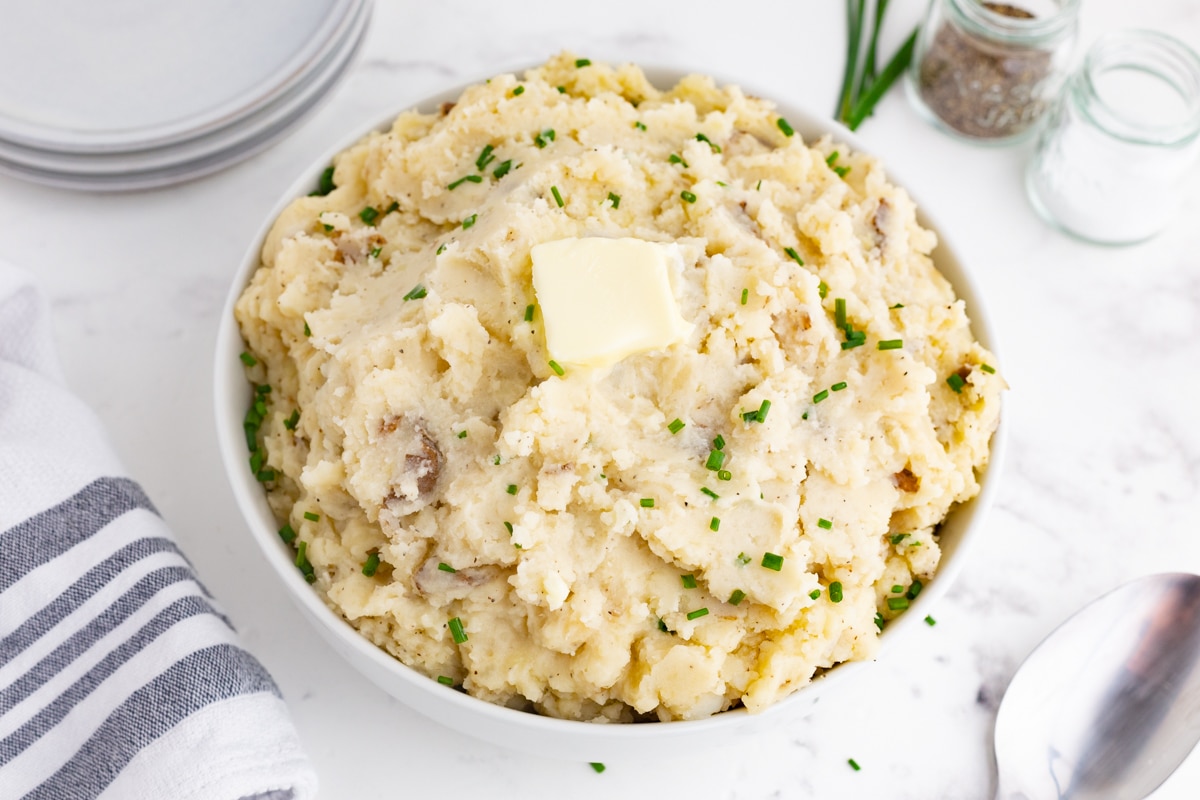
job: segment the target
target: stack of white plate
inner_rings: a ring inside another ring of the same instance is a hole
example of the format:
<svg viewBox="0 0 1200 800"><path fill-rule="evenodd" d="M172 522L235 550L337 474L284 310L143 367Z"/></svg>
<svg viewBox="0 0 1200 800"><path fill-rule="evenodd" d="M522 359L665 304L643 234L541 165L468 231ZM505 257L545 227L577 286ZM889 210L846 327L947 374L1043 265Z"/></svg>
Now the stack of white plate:
<svg viewBox="0 0 1200 800"><path fill-rule="evenodd" d="M92 191L121 191L169 185L211 173L263 150L299 122L339 81L361 47L371 12L371 0L207 0L203 2L164 2L160 0L61 0L7 4L0 30L0 171L45 184Z"/></svg>

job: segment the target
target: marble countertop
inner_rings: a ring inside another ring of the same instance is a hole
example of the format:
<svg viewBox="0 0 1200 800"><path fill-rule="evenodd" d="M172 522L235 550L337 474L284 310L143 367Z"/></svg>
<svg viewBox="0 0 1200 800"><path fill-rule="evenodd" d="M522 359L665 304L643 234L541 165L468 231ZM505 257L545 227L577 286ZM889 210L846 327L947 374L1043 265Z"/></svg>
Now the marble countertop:
<svg viewBox="0 0 1200 800"><path fill-rule="evenodd" d="M1022 175L1031 147L979 148L953 141L928 127L896 90L859 133L937 214L979 280L999 332L1001 357L1011 388L1006 409L1011 444L995 507L954 588L935 610L938 625L918 631L869 671L856 692L839 694L787 731L748 737L733 747L683 758L616 763L598 776L585 763L561 762L508 752L433 725L369 684L319 641L273 580L242 522L222 470L214 434L211 379L215 329L231 275L262 219L298 171L352 128L462 80L529 63L564 48L599 59L638 61L710 71L811 109L832 109L843 62L843 4L829 0L780 0L737 6L705 0L683 3L612 0L600 6L538 0L521 4L379 2L362 59L326 104L281 144L219 175L167 190L102 197L64 192L0 177L0 257L32 270L54 303L58 347L69 382L100 414L131 474L141 481L247 642L278 679L321 777L324 797L635 797L979 799L992 797L991 728L1004 687L1023 658L1056 625L1086 601L1127 580L1152 572L1200 569L1200 224L1200 178L1179 222L1148 244L1111 250L1077 243L1043 225L1025 200ZM1169 31L1200 49L1200 7L1191 0L1086 0L1082 10L1084 44L1106 31L1137 26ZM921 15L924 2L893 2L884 48L890 53ZM1153 796L1159 800L1196 797L1200 783L1199 754Z"/></svg>

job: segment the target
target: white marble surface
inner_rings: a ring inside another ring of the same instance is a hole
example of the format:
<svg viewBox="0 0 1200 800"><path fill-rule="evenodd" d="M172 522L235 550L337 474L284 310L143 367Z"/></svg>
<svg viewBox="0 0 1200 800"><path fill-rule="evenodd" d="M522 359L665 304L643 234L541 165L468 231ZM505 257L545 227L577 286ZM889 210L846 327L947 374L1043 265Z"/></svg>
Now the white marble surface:
<svg viewBox="0 0 1200 800"><path fill-rule="evenodd" d="M1107 250L1074 242L1042 225L1025 202L1021 176L1029 148L981 149L950 141L921 122L899 91L890 95L860 133L936 212L979 277L1000 332L1003 365L1012 387L1007 408L1012 444L996 508L957 585L935 612L938 622L891 653L854 694L832 701L785 733L751 737L733 748L676 760L613 763L599 776L586 766L509 753L450 732L417 716L368 684L322 645L272 581L244 529L219 463L212 422L211 381L215 327L229 279L253 232L295 173L352 127L458 81L542 58L563 47L593 57L695 67L742 80L768 94L821 111L832 107L842 62L843 4L834 0L785 0L743 4L612 0L604 4L380 1L364 58L326 106L277 147L222 174L171 190L102 197L46 189L0 177L0 256L34 271L54 303L59 348L69 382L99 411L122 456L177 533L208 586L224 603L250 646L276 675L331 798L462 796L541 798L576 797L991 798L990 734L996 704L1016 666L1043 636L1083 602L1126 580L1155 571L1200 569L1200 224L1200 190L1170 230L1146 245ZM1084 0L1083 40L1126 26L1169 30L1200 49L1200 6L1192 0ZM1200 756L1195 756L1153 797L1172 800L1200 794ZM898 0L890 13L888 52L919 18L924 2Z"/></svg>

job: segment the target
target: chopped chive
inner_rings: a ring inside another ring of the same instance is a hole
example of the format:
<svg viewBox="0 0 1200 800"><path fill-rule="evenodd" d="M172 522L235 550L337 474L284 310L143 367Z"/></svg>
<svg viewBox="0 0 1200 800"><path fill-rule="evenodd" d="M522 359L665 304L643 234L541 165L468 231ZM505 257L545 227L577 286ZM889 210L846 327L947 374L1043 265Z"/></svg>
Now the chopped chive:
<svg viewBox="0 0 1200 800"><path fill-rule="evenodd" d="M506 489L506 492L511 495L516 495L518 491L518 486L515 484L509 484Z"/></svg>
<svg viewBox="0 0 1200 800"><path fill-rule="evenodd" d="M399 210L400 206L398 201L394 201L384 210L384 216Z"/></svg>
<svg viewBox="0 0 1200 800"><path fill-rule="evenodd" d="M619 208L620 200L621 200L620 196L610 191L608 194L608 198L611 202L614 210Z"/></svg>
<svg viewBox="0 0 1200 800"><path fill-rule="evenodd" d="M358 215L363 222L368 225L373 225L380 213L375 207L367 206L360 211Z"/></svg>
<svg viewBox="0 0 1200 800"><path fill-rule="evenodd" d="M564 203L560 193L556 186L551 186L551 192L559 209L560 208L564 207Z"/></svg>
<svg viewBox="0 0 1200 800"><path fill-rule="evenodd" d="M767 399L764 399L761 404L757 412L757 421L760 423L764 423L771 406L771 401Z"/></svg>
<svg viewBox="0 0 1200 800"><path fill-rule="evenodd" d="M523 85L519 85L514 88L512 92L513 96L517 96L522 95L525 89Z"/></svg>
<svg viewBox="0 0 1200 800"><path fill-rule="evenodd" d="M598 762L589 762L592 769L598 774L604 772L606 768L605 764Z"/></svg>
<svg viewBox="0 0 1200 800"><path fill-rule="evenodd" d="M250 353L245 351L240 354L239 358L246 366L251 367L255 366L258 363L256 358Z"/></svg>
<svg viewBox="0 0 1200 800"><path fill-rule="evenodd" d="M575 61L575 66L578 68L582 68L591 65L592 62L586 58L580 58Z"/></svg>
<svg viewBox="0 0 1200 800"><path fill-rule="evenodd" d="M894 339L892 340L883 340L879 341L877 346L880 351L899 349L903 347L903 343L901 339Z"/></svg>
<svg viewBox="0 0 1200 800"><path fill-rule="evenodd" d="M842 601L843 597L843 587L840 581L835 581L830 583L828 592L831 602L838 603Z"/></svg>
<svg viewBox="0 0 1200 800"><path fill-rule="evenodd" d="M255 385L255 390L256 394L261 395L270 394L272 390L270 384Z"/></svg>
<svg viewBox="0 0 1200 800"><path fill-rule="evenodd" d="M785 136L790 138L794 135L795 131L785 118L781 117L776 120L777 127L783 132Z"/></svg>
<svg viewBox="0 0 1200 800"><path fill-rule="evenodd" d="M512 523L508 521L504 521L503 524L509 534L512 535L514 530Z"/></svg>
<svg viewBox="0 0 1200 800"><path fill-rule="evenodd" d="M865 344L865 339L852 339L847 341L842 342L840 346L842 350L850 350ZM883 350L887 348L879 348Z"/></svg>
<svg viewBox="0 0 1200 800"><path fill-rule="evenodd" d="M717 473L718 480L725 481L730 481L732 477L730 470L720 469Z"/></svg>
<svg viewBox="0 0 1200 800"><path fill-rule="evenodd" d="M294 565L303 573L305 580L309 583L313 583L315 579L314 569L307 556L307 542L300 540L297 545L296 556L294 560Z"/></svg>
<svg viewBox="0 0 1200 800"><path fill-rule="evenodd" d="M693 589L697 587L696 579L693 574L685 574L681 576L682 585L686 589Z"/></svg>
<svg viewBox="0 0 1200 800"><path fill-rule="evenodd" d="M762 190L761 189L762 180L760 178L757 182L756 187L756 191Z"/></svg>
<svg viewBox="0 0 1200 800"><path fill-rule="evenodd" d="M687 619L691 621L707 615L709 613L708 608L704 607L690 612L686 615Z"/></svg>
<svg viewBox="0 0 1200 800"><path fill-rule="evenodd" d="M946 380L946 382L955 393L961 393L963 388L966 384L963 378L957 373L952 373Z"/></svg>
<svg viewBox="0 0 1200 800"><path fill-rule="evenodd" d="M827 530L831 530L833 525L832 521L824 518L819 518L817 523L818 527Z"/></svg>
<svg viewBox="0 0 1200 800"><path fill-rule="evenodd" d="M285 523L283 527L278 530L279 535L284 542L290 544L295 539L297 534L290 525Z"/></svg>
<svg viewBox="0 0 1200 800"><path fill-rule="evenodd" d="M454 682L452 678L444 675L440 675L437 679L437 683L447 686L453 686Z"/></svg>
<svg viewBox="0 0 1200 800"><path fill-rule="evenodd" d="M687 190L683 190L680 194L681 198L685 201L689 203L695 203L698 197L693 193Z"/></svg>
<svg viewBox="0 0 1200 800"><path fill-rule="evenodd" d="M322 173L319 180L317 189L309 195L312 196L323 196L327 195L334 190L336 186L333 181L334 171L334 167L329 165Z"/></svg>
<svg viewBox="0 0 1200 800"><path fill-rule="evenodd" d="M924 620L928 626L932 627L936 625L936 620L932 616L928 615L924 619Z"/></svg>
<svg viewBox="0 0 1200 800"><path fill-rule="evenodd" d="M635 121L633 125L636 129L643 131L647 130L645 124L640 121Z"/></svg>
<svg viewBox="0 0 1200 800"><path fill-rule="evenodd" d="M825 299L829 288L825 281L821 280L818 285L818 294L821 299Z"/></svg>
<svg viewBox="0 0 1200 800"><path fill-rule="evenodd" d="M718 434L718 435L713 441L713 447L718 450L723 450L725 445L725 441L722 436Z"/></svg>
<svg viewBox="0 0 1200 800"><path fill-rule="evenodd" d="M904 308L904 305L900 303L897 303L890 307L890 310L895 310Z"/></svg>
<svg viewBox="0 0 1200 800"><path fill-rule="evenodd" d="M307 321L306 320L304 327L304 335L311 338L312 332Z"/></svg>
<svg viewBox="0 0 1200 800"><path fill-rule="evenodd" d="M735 559L736 563L740 566L744 566L752 561L752 558L743 552L741 552Z"/></svg>
<svg viewBox="0 0 1200 800"><path fill-rule="evenodd" d="M313 512L306 511L303 514L304 519L306 520L315 522L320 520L320 515Z"/></svg>
<svg viewBox="0 0 1200 800"><path fill-rule="evenodd" d="M686 424L680 419L676 417L667 427L671 434L676 434L685 427Z"/></svg>
<svg viewBox="0 0 1200 800"><path fill-rule="evenodd" d="M457 571L455 568L444 562L440 562L438 565L438 569L445 572L452 573L456 573Z"/></svg>
<svg viewBox="0 0 1200 800"><path fill-rule="evenodd" d="M512 160L510 159L502 162L497 166L493 172L494 177L497 179L504 177L512 168Z"/></svg>
<svg viewBox="0 0 1200 800"><path fill-rule="evenodd" d="M841 178L843 178L851 171L851 167L847 166L833 166L832 168L835 173Z"/></svg>
<svg viewBox="0 0 1200 800"><path fill-rule="evenodd" d="M709 497L714 500L719 499L719 495L715 492L707 487L702 487L701 492Z"/></svg>
<svg viewBox="0 0 1200 800"><path fill-rule="evenodd" d="M905 595L909 600L913 600L919 595L923 588L923 583L918 579L914 579L911 585Z"/></svg>
<svg viewBox="0 0 1200 800"><path fill-rule="evenodd" d="M802 413L802 420L807 420L808 418L808 412L806 411Z"/></svg>
<svg viewBox="0 0 1200 800"><path fill-rule="evenodd" d="M892 586L890 592L899 594L904 591L903 585L896 584Z"/></svg>
<svg viewBox="0 0 1200 800"><path fill-rule="evenodd" d="M467 438L468 432L465 428L456 434L458 438L462 439Z"/></svg>
<svg viewBox="0 0 1200 800"><path fill-rule="evenodd" d="M840 154L839 151L834 150L825 160L827 165L832 167L838 159Z"/></svg>
<svg viewBox="0 0 1200 800"><path fill-rule="evenodd" d="M704 142L708 144L714 153L721 153L722 151L721 147L714 143L703 133L697 133L695 137L696 140Z"/></svg>
<svg viewBox="0 0 1200 800"><path fill-rule="evenodd" d="M837 392L843 390L847 388L847 382L839 382L834 384L830 387L832 392Z"/></svg>
<svg viewBox="0 0 1200 800"><path fill-rule="evenodd" d="M848 323L844 328L847 341L852 341L865 342L866 336L865 331L852 328Z"/></svg>
<svg viewBox="0 0 1200 800"><path fill-rule="evenodd" d="M892 545L899 545L903 539L910 535L907 533L898 533L891 536L890 541Z"/></svg>
<svg viewBox="0 0 1200 800"><path fill-rule="evenodd" d="M849 766L855 771L860 771L861 769L860 765L851 757L848 761Z"/></svg>
<svg viewBox="0 0 1200 800"><path fill-rule="evenodd" d="M784 248L786 254L800 265L804 265L803 260L795 249L791 247Z"/></svg>
<svg viewBox="0 0 1200 800"><path fill-rule="evenodd" d="M743 288L741 295L741 305L746 305L748 301L748 288Z"/></svg>
<svg viewBox="0 0 1200 800"><path fill-rule="evenodd" d="M821 593L820 589L814 589L809 595L810 599L816 600L820 598Z"/></svg>
<svg viewBox="0 0 1200 800"><path fill-rule="evenodd" d="M477 169L481 171L496 157L493 154L494 146L488 143L482 150L475 162Z"/></svg>
<svg viewBox="0 0 1200 800"><path fill-rule="evenodd" d="M427 291L423 284L418 284L411 289L408 293L404 295L402 299L406 301L420 299L427 296Z"/></svg>
<svg viewBox="0 0 1200 800"><path fill-rule="evenodd" d="M565 374L565 370L554 360L550 360L548 363L549 366L557 375L562 376Z"/></svg>
<svg viewBox="0 0 1200 800"><path fill-rule="evenodd" d="M534 140L535 145L540 149L546 147L548 143L555 140L556 135L554 129L546 129L535 135Z"/></svg>
<svg viewBox="0 0 1200 800"><path fill-rule="evenodd" d="M334 230L334 226L332 224L322 223L322 227L325 232L328 233Z"/></svg>
<svg viewBox="0 0 1200 800"><path fill-rule="evenodd" d="M784 560L782 556L768 552L764 554L761 562L761 566L774 571L780 571L782 567Z"/></svg>
<svg viewBox="0 0 1200 800"><path fill-rule="evenodd" d="M739 589L735 589L731 594L727 602L731 605L736 606L746 597L745 592Z"/></svg>
<svg viewBox="0 0 1200 800"><path fill-rule="evenodd" d="M535 306L532 304L526 306L524 317L525 322L531 322L534 316Z"/></svg>
<svg viewBox="0 0 1200 800"><path fill-rule="evenodd" d="M380 560L378 549L373 549L367 553L367 558L362 567L362 575L369 577L374 576L379 566Z"/></svg>
<svg viewBox="0 0 1200 800"><path fill-rule="evenodd" d="M678 154L672 153L669 157L669 163L676 163L681 164L685 168L689 167L688 163Z"/></svg>
<svg viewBox="0 0 1200 800"><path fill-rule="evenodd" d="M813 395L813 403L815 404L819 403L828 397L828 390L823 390Z"/></svg>
<svg viewBox="0 0 1200 800"><path fill-rule="evenodd" d="M483 179L480 175L472 174L463 177L452 182L447 186L448 190L453 190L463 183L466 182L477 183L475 184L481 183Z"/></svg>
<svg viewBox="0 0 1200 800"><path fill-rule="evenodd" d="M877 627L881 631L883 631L886 625L886 621L880 613L877 611L874 617L874 621Z"/></svg>
<svg viewBox="0 0 1200 800"><path fill-rule="evenodd" d="M378 246L371 249L369 253L372 258L379 258L382 251L382 246Z"/></svg>
<svg viewBox="0 0 1200 800"><path fill-rule="evenodd" d="M257 474L262 468L262 464L264 456L262 451L257 449L250 455L249 464L251 472Z"/></svg>
<svg viewBox="0 0 1200 800"><path fill-rule="evenodd" d="M980 364L980 369L986 373L990 374L994 374L996 370L991 366L987 364Z"/></svg>
<svg viewBox="0 0 1200 800"><path fill-rule="evenodd" d="M498 454L493 457L493 464L496 465L500 465L501 463L501 456Z"/></svg>
<svg viewBox="0 0 1200 800"><path fill-rule="evenodd" d="M447 243L443 242L438 248L434 255L441 255L445 251L447 247Z"/></svg>
<svg viewBox="0 0 1200 800"><path fill-rule="evenodd" d="M710 530L714 531L718 531L720 527L720 519L715 516L711 518L709 526Z"/></svg>
<svg viewBox="0 0 1200 800"><path fill-rule="evenodd" d="M839 328L845 328L847 323L846 302L844 298L835 298L835 325Z"/></svg>
<svg viewBox="0 0 1200 800"><path fill-rule="evenodd" d="M660 631L665 632L670 632L663 619L659 617L657 622L657 626Z"/></svg>
<svg viewBox="0 0 1200 800"><path fill-rule="evenodd" d="M286 429L290 430L294 430L296 427L300 418L300 413L299 409L294 409L293 412L283 423Z"/></svg>
<svg viewBox="0 0 1200 800"><path fill-rule="evenodd" d="M889 597L887 600L887 605L890 610L896 611L908 609L909 604L909 600L905 597Z"/></svg>
<svg viewBox="0 0 1200 800"><path fill-rule="evenodd" d="M641 498L639 502L640 506L644 508L653 508L655 505L655 500L652 498Z"/></svg>
<svg viewBox="0 0 1200 800"><path fill-rule="evenodd" d="M448 620L448 626L455 643L461 644L467 641L468 637L464 629L463 623L459 617L454 617Z"/></svg>
<svg viewBox="0 0 1200 800"><path fill-rule="evenodd" d="M477 214L472 214L464 219L461 224L463 229L468 229L476 223L477 219Z"/></svg>
<svg viewBox="0 0 1200 800"><path fill-rule="evenodd" d="M717 471L721 469L727 455L722 451L714 450L710 452L705 464L706 468L712 471Z"/></svg>
<svg viewBox="0 0 1200 800"><path fill-rule="evenodd" d="M561 94L565 94L566 92L566 87L561 85L556 87L557 91Z"/></svg>

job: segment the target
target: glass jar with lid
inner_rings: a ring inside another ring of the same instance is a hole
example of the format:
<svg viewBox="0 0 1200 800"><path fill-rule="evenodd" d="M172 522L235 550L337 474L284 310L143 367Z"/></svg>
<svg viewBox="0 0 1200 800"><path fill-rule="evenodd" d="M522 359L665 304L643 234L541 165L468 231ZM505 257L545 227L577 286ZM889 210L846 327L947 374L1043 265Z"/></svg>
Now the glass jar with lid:
<svg viewBox="0 0 1200 800"><path fill-rule="evenodd" d="M1014 142L1028 136L1061 89L1070 70L1072 53L1077 39L1080 0L1015 0L1011 3L976 0L932 0L916 43L908 84L909 95L917 109L937 127L957 137L976 142L998 144Z"/></svg>

